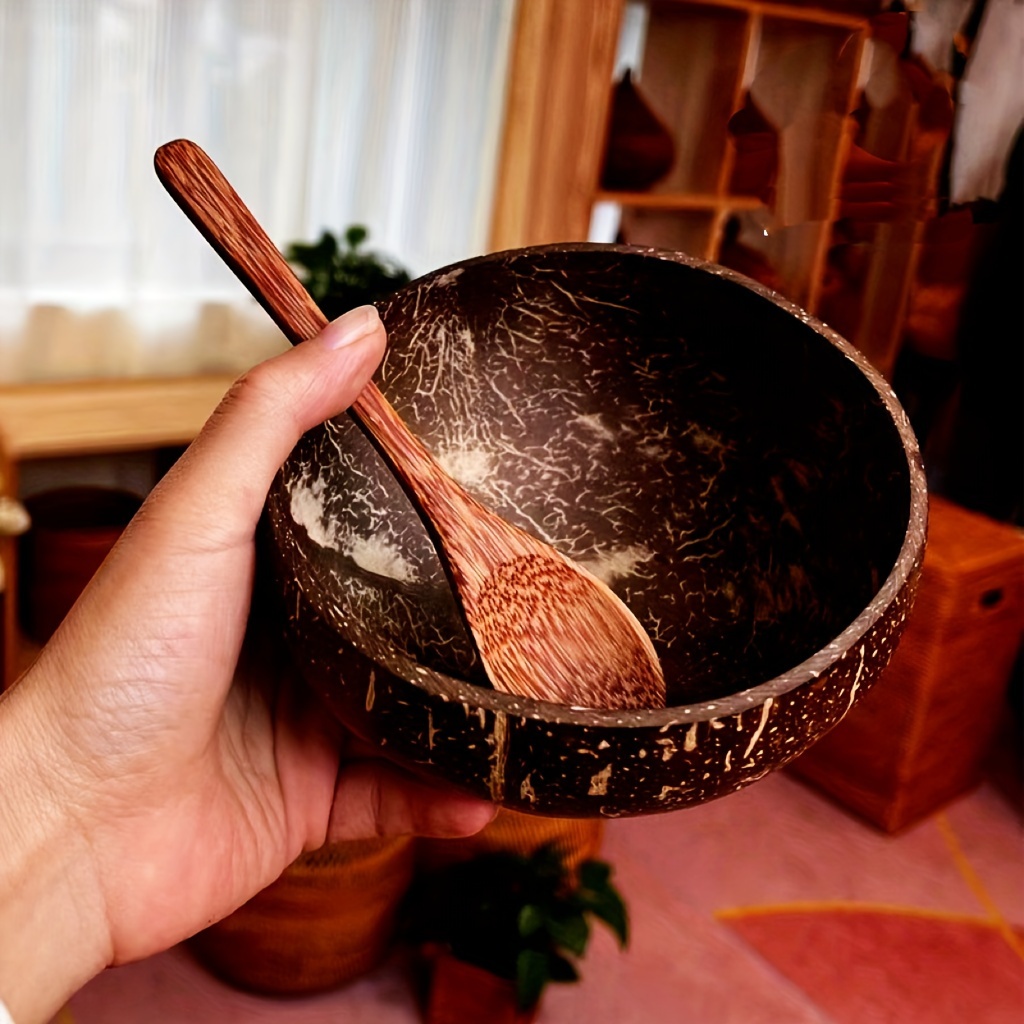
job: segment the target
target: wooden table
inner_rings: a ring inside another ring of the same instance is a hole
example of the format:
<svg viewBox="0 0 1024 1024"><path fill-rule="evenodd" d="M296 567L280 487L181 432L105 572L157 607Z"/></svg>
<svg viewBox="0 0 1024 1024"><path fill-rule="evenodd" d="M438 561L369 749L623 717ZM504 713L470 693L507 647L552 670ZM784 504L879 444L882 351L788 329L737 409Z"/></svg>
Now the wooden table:
<svg viewBox="0 0 1024 1024"><path fill-rule="evenodd" d="M235 378L225 373L183 377L112 379L0 386L0 495L18 499L22 463L28 460L110 454L180 447L190 443ZM17 538L7 536L0 538L3 606L0 634L0 689L9 684L34 656L17 629Z"/></svg>

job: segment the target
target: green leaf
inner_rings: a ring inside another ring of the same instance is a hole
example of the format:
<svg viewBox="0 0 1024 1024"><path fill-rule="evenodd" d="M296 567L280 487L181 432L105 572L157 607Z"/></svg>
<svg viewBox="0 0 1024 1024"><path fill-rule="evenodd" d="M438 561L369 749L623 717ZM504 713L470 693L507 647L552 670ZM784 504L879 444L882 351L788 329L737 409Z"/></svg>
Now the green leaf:
<svg viewBox="0 0 1024 1024"><path fill-rule="evenodd" d="M528 904L523 906L519 914L518 921L518 928L520 936L527 937L537 932L544 924L544 915L540 907L534 904Z"/></svg>
<svg viewBox="0 0 1024 1024"><path fill-rule="evenodd" d="M548 956L536 950L524 950L518 955L516 969L516 983L517 997L520 1007L524 1009L534 1006L538 1001L546 984L551 980Z"/></svg>
<svg viewBox="0 0 1024 1024"><path fill-rule="evenodd" d="M354 250L368 238L368 231L365 226L354 224L347 229L345 235L345 239L350 249Z"/></svg>
<svg viewBox="0 0 1024 1024"><path fill-rule="evenodd" d="M578 981L580 976L576 966L567 958L558 954L551 954L548 964L551 982L570 983Z"/></svg>
<svg viewBox="0 0 1024 1024"><path fill-rule="evenodd" d="M580 896L587 909L606 924L616 936L621 947L625 947L628 942L628 917L625 905L619 893L610 887L602 891L592 892Z"/></svg>
<svg viewBox="0 0 1024 1024"><path fill-rule="evenodd" d="M304 280L316 300L322 295L330 278L332 263L337 250L337 239L329 232L325 231L318 242L313 244L295 243L288 246L285 252L286 260L297 265L305 271Z"/></svg>
<svg viewBox="0 0 1024 1024"><path fill-rule="evenodd" d="M612 870L610 865L604 862L595 860L588 860L580 864L578 871L581 889L601 890L608 886Z"/></svg>
<svg viewBox="0 0 1024 1024"><path fill-rule="evenodd" d="M324 230L316 243L293 242L284 251L286 260L293 265L306 288L328 318L332 319L358 305L377 302L385 298L410 280L408 272L396 263L373 252L362 252L357 249L370 235L364 226L356 224L346 228L343 237L345 246L340 248L337 236Z"/></svg>
<svg viewBox="0 0 1024 1024"><path fill-rule="evenodd" d="M583 913L574 913L556 918L548 918L547 929L556 946L567 950L576 956L582 956L586 949L590 933L590 927Z"/></svg>

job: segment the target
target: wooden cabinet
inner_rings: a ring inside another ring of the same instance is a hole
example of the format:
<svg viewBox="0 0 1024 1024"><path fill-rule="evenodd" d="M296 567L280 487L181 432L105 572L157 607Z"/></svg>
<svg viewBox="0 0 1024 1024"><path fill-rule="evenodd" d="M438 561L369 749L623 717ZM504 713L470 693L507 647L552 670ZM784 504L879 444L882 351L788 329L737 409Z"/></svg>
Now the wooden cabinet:
<svg viewBox="0 0 1024 1024"><path fill-rule="evenodd" d="M655 0L628 4L618 0L566 0L557 19L550 0L521 0L492 240L493 248L588 238L676 249L733 267L768 284L839 330L887 374L896 358L923 223L933 213L935 186L946 137L920 114L935 97L920 85L919 69L900 59L901 16L868 16L880 4L848 2L821 7L745 0ZM666 177L642 192L607 191L600 187L616 73L631 65L635 84L675 141L675 159ZM619 38L617 58L608 41Z"/></svg>
<svg viewBox="0 0 1024 1024"><path fill-rule="evenodd" d="M194 377L108 380L0 387L0 497L18 499L22 493L22 479L27 468L59 460L64 464L100 456L161 451L183 447L192 440L234 380L234 376L213 374ZM2 562L2 613L0 690L11 683L37 653L18 628L18 538L4 535L0 540L0 558Z"/></svg>

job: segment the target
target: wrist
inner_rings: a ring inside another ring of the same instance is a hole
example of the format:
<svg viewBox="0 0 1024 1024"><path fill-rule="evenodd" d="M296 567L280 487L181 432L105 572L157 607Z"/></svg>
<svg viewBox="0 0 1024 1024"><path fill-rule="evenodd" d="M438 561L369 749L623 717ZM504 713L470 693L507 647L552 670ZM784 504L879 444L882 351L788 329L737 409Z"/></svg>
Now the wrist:
<svg viewBox="0 0 1024 1024"><path fill-rule="evenodd" d="M0 945L0 994L17 1024L33 1024L51 1019L71 994L107 965L109 942L105 911L93 868L88 842L76 827L69 800L69 783L62 775L50 741L55 731L47 728L47 718L37 689L28 678L0 698Z"/></svg>

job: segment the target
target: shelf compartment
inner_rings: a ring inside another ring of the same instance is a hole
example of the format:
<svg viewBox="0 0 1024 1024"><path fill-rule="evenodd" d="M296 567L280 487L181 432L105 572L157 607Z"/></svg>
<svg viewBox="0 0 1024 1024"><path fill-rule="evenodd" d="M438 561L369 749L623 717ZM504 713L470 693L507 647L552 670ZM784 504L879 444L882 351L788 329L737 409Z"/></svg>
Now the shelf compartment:
<svg viewBox="0 0 1024 1024"><path fill-rule="evenodd" d="M857 10L857 3L849 3L850 10L835 9L815 4L800 5L786 0L699 0L699 5L706 8L741 12L753 15L768 15L782 19L811 22L817 25L828 25L861 28L872 11L869 5L863 5L867 10ZM695 5L695 0L659 0L666 5L673 3L690 6Z"/></svg>
<svg viewBox="0 0 1024 1024"><path fill-rule="evenodd" d="M714 194L719 191L720 167L728 144L728 121L732 114L737 83L742 77L749 41L749 19L745 11L674 3L662 1L651 3L645 48L637 87L665 123L676 142L676 160L667 177L652 192Z"/></svg>
<svg viewBox="0 0 1024 1024"><path fill-rule="evenodd" d="M648 246L682 252L695 257L709 259L714 253L717 216L713 211L699 210L682 210L670 212L640 208L627 208L622 211L620 232L622 241L630 245Z"/></svg>
<svg viewBox="0 0 1024 1024"><path fill-rule="evenodd" d="M837 195L839 170L845 155L848 119L854 105L857 81L865 35L842 26L824 26L765 17L760 30L756 67L748 91L757 108L778 133L779 162L774 207L776 226L782 228L831 219Z"/></svg>
<svg viewBox="0 0 1024 1024"><path fill-rule="evenodd" d="M760 208L763 204L756 196L657 192L648 193L632 192L619 192L603 190L596 193L595 202L611 202L627 208L667 211L692 211L715 212L725 210L744 210Z"/></svg>

